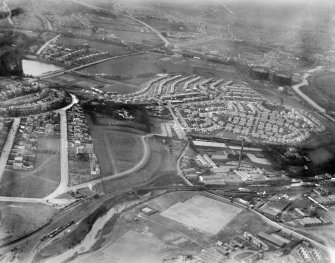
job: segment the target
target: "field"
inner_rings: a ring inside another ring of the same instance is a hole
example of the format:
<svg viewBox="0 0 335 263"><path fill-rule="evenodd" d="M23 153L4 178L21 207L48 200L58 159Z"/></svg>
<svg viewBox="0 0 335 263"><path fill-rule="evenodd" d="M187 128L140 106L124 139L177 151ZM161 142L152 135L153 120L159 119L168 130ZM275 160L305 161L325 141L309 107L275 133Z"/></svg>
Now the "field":
<svg viewBox="0 0 335 263"><path fill-rule="evenodd" d="M59 145L59 138L53 137L40 137L38 143L38 148L39 152L36 153L36 158L33 170L29 171L10 170L6 170L3 177L0 188L0 195L4 196L36 198L41 198L46 196L56 189L60 181L60 168Z"/></svg>
<svg viewBox="0 0 335 263"><path fill-rule="evenodd" d="M154 181L157 178L167 173L175 172L174 160L172 156L165 145L163 145L158 137L153 137L148 140L150 150L150 154L147 160L139 170L120 179L107 181L103 183L103 188L105 192L110 192L127 189L131 190L134 186L138 187L142 184ZM101 188L101 185L96 186Z"/></svg>
<svg viewBox="0 0 335 263"><path fill-rule="evenodd" d="M52 217L55 212L55 210L49 206L42 205L38 204L26 203L20 203L2 202L0 208L0 242L19 236L32 230L37 227L42 225L48 221Z"/></svg>
<svg viewBox="0 0 335 263"><path fill-rule="evenodd" d="M335 106L334 102L335 98L335 92L334 88L335 80L335 73L333 72L327 72L314 76L312 79L309 87L303 87L302 90L306 95L312 98L315 102L329 111L335 111Z"/></svg>
<svg viewBox="0 0 335 263"><path fill-rule="evenodd" d="M115 170L117 173L122 172L128 170L141 160L141 158L143 155L143 144L139 136L133 133L127 129L120 128L110 131L105 130L104 139L105 144L108 149L109 159L114 159L115 165Z"/></svg>
<svg viewBox="0 0 335 263"><path fill-rule="evenodd" d="M140 161L143 154L143 144L140 138L141 132L135 129L118 127L102 126L94 125L88 116L88 122L90 126L90 132L94 143L95 151L99 161L102 175L106 176L125 171L133 167Z"/></svg>
<svg viewBox="0 0 335 263"><path fill-rule="evenodd" d="M193 197L185 202L179 202L163 212L161 215L163 216L181 223L188 227L197 229L204 232L215 235L239 213L241 209L226 204L209 198L197 195Z"/></svg>

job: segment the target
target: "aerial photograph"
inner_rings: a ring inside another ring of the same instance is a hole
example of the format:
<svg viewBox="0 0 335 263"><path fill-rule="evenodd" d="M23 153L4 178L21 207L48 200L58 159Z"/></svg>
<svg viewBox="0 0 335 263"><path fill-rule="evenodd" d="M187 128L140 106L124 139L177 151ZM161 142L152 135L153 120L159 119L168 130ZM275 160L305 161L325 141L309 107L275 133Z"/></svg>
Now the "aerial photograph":
<svg viewBox="0 0 335 263"><path fill-rule="evenodd" d="M335 263L335 0L0 0L0 263L296 263Z"/></svg>

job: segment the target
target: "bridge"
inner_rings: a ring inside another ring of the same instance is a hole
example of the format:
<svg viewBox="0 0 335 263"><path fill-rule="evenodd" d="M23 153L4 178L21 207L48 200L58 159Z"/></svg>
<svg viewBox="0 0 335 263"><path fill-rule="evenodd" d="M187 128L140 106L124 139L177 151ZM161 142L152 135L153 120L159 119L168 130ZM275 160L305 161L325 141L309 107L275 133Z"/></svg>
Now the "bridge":
<svg viewBox="0 0 335 263"><path fill-rule="evenodd" d="M45 74L37 78L40 79L44 79L53 77L68 73L85 68L91 66L108 61L114 59L115 59L132 56L136 55L143 54L146 52L144 51L138 51L140 52L135 52L123 55L119 55L106 58L95 61L82 65L69 69L64 69L48 73Z"/></svg>

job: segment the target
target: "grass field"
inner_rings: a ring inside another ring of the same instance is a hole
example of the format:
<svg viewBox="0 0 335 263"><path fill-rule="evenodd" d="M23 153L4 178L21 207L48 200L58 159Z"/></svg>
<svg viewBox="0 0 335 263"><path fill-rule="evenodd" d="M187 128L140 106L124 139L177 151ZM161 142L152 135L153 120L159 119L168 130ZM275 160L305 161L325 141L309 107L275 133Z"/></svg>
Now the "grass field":
<svg viewBox="0 0 335 263"><path fill-rule="evenodd" d="M102 126L94 125L88 115L88 122L90 127L90 131L93 141L95 147L95 151L100 164L102 175L105 176L128 170L137 164L141 160L144 148L143 149L143 144L140 138L141 132L137 130L129 128L118 127Z"/></svg>
<svg viewBox="0 0 335 263"><path fill-rule="evenodd" d="M163 216L181 223L188 227L197 229L204 232L215 235L231 221L241 210L241 209L206 197L198 195L189 199L185 202L179 202L174 205L160 214Z"/></svg>
<svg viewBox="0 0 335 263"><path fill-rule="evenodd" d="M115 165L115 170L118 172L122 172L128 170L141 160L141 158L143 155L143 144L139 136L129 131L129 129L120 128L113 130L105 130L104 139L105 144L108 149L109 157L110 159L114 159Z"/></svg>
<svg viewBox="0 0 335 263"><path fill-rule="evenodd" d="M40 198L44 197L51 193L55 189L56 189L60 181L60 167L59 144L59 138L51 137L40 137L38 143L38 150L41 151L36 153L36 158L34 166L34 170L28 171L11 170L6 170L2 179L0 187L0 195L5 196L17 197Z"/></svg>
<svg viewBox="0 0 335 263"><path fill-rule="evenodd" d="M161 175L175 170L175 166L170 166L170 159L172 158L166 146L162 145L157 138L153 137L148 140L150 149L150 155L146 163L138 171L127 176L117 180L109 181L103 183L103 187L105 192L110 192L117 191L121 189L132 189L133 186L139 186L147 182L152 181L157 178ZM97 185L97 187L101 187L101 185Z"/></svg>
<svg viewBox="0 0 335 263"><path fill-rule="evenodd" d="M12 238L17 237L32 230L36 227L40 226L48 221L52 217L56 210L48 206L38 204L26 203L20 203L2 202L0 208L0 241L8 240Z"/></svg>

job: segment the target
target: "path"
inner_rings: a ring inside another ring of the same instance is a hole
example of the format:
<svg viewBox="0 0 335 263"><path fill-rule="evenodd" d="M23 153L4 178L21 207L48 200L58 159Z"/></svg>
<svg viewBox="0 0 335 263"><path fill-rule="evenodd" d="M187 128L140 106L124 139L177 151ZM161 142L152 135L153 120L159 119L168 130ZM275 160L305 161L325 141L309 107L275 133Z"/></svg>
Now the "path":
<svg viewBox="0 0 335 263"><path fill-rule="evenodd" d="M216 0L219 4L223 6L229 14L234 15L236 14L224 3L224 2L220 0Z"/></svg>
<svg viewBox="0 0 335 263"><path fill-rule="evenodd" d="M309 86L307 78L314 72L322 69L321 65L316 68L312 69L308 71L303 75L302 82L299 83L292 86L292 89L301 97L314 108L320 112L323 113L327 112L326 111L325 109L316 103L299 89L303 86Z"/></svg>
<svg viewBox="0 0 335 263"><path fill-rule="evenodd" d="M319 112L320 112L320 114L333 122L335 122L335 119L326 113L326 109L319 105L304 93L299 89L303 86L309 86L308 79L308 77L310 77L312 73L322 70L323 68L322 66L318 66L318 67L308 70L303 76L302 82L292 86L292 89L303 99L310 105Z"/></svg>
<svg viewBox="0 0 335 263"><path fill-rule="evenodd" d="M61 34L57 35L57 36L53 38L48 41L42 46L40 48L36 53L36 55L40 55L43 51L44 49L48 47L50 43L51 43L57 39L62 35Z"/></svg>

